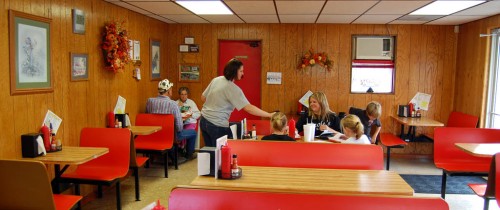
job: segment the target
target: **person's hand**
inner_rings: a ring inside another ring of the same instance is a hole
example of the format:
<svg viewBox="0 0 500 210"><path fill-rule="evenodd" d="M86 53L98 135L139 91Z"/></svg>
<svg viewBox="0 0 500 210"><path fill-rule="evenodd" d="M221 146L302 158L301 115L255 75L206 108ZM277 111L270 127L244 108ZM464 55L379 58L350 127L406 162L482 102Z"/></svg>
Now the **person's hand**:
<svg viewBox="0 0 500 210"><path fill-rule="evenodd" d="M180 100L178 103L179 108L180 107L184 106L183 105L183 104Z"/></svg>
<svg viewBox="0 0 500 210"><path fill-rule="evenodd" d="M320 128L318 128L322 131L327 130L329 130L329 127L326 125L320 125Z"/></svg>
<svg viewBox="0 0 500 210"><path fill-rule="evenodd" d="M348 138L347 136L343 135L342 135L338 138L345 140L349 139Z"/></svg>

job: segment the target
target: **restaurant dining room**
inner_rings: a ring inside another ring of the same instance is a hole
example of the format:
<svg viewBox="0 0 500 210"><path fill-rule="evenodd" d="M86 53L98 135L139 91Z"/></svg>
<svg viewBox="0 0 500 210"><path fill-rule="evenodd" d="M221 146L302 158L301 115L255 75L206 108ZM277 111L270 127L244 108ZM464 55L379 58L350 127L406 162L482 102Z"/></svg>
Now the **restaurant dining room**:
<svg viewBox="0 0 500 210"><path fill-rule="evenodd" d="M222 209L416 209L455 210L500 209L500 177L495 176L500 167L500 103L500 0L105 0L0 0L0 7L0 125L0 210L97 209L151 210L172 209Z"/></svg>

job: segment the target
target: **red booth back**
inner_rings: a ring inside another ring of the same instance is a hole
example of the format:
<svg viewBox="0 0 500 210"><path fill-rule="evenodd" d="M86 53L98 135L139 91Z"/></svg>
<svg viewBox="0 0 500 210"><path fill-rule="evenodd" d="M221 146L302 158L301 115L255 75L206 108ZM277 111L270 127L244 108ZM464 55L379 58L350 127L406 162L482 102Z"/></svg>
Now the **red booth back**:
<svg viewBox="0 0 500 210"><path fill-rule="evenodd" d="M151 147L155 148L164 149L168 149L172 148L175 136L174 132L174 119L173 115L167 114L138 114L136 117L136 126L161 126L162 128L161 130L152 134L148 135L141 135L137 136L135 141L135 145L137 149L152 149Z"/></svg>
<svg viewBox="0 0 500 210"><path fill-rule="evenodd" d="M350 169L382 170L384 165L383 160L383 151L381 147L377 145L342 144L326 143L311 143L289 142L267 141L231 140L227 141L233 153L238 155L238 164L244 166L262 166L285 167L308 168Z"/></svg>

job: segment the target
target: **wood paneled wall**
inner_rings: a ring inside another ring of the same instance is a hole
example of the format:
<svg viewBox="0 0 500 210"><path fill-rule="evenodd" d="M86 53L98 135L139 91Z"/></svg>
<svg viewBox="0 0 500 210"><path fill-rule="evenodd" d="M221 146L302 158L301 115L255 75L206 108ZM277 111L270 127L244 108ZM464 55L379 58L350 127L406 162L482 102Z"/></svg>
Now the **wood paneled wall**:
<svg viewBox="0 0 500 210"><path fill-rule="evenodd" d="M182 44L185 36L193 36L200 49L200 53L177 53L167 59L168 77L176 83L175 87L186 86L191 89L191 98L201 107L200 95L204 89L217 74L218 63L218 40L262 40L262 108L267 111L280 110L288 114L294 114L297 108L296 102L308 90L325 92L329 101L330 108L336 112L347 111L350 106L365 107L367 103L373 100L381 102L383 109L383 131L398 132L399 126L392 121L389 116L396 113L396 105L405 104L418 92L432 94L430 110L423 113L423 116L429 116L445 123L453 106L457 35L451 26L390 25L304 24L177 24L169 26L169 32L172 36L168 43L168 52L178 52L178 45ZM351 36L359 34L374 35L393 35L397 37L395 85L395 94L350 94ZM318 68L308 68L302 71L296 69L299 56L310 48L328 53L334 64L332 70L328 71ZM201 83L178 83L178 63L196 63L201 65ZM265 85L267 71L283 73L282 85Z"/></svg>
<svg viewBox="0 0 500 210"><path fill-rule="evenodd" d="M455 110L474 115L480 116L480 126L484 128L485 110L486 99L490 55L490 42L491 38L487 37L479 37L480 34L490 34L492 29L500 27L500 15L496 15L488 18L483 19L466 24L460 26L458 40L456 83L455 88Z"/></svg>
<svg viewBox="0 0 500 210"><path fill-rule="evenodd" d="M169 36L167 32L168 25L159 21L100 0L71 1L67 0L1 0L0 5L1 16L0 21L0 58L2 62L0 66L0 128L2 135L0 139L0 158L16 158L21 156L20 134L38 131L48 108L64 119L58 134L64 145L78 146L80 129L84 127L105 127L105 119L107 111L112 111L119 94L127 99L126 111L130 113L131 120L135 119L136 113L144 111L146 99L156 95L157 81L150 81L149 71L150 67L149 42L150 38L161 40L162 49L166 49ZM51 69L54 79L54 93L10 96L9 62L8 11L11 9L52 19L51 47L52 45ZM103 58L100 46L104 23L111 20L125 20L130 38L141 42L142 80L138 81L132 77L132 64L128 65L123 73L115 74L104 70ZM79 53L89 53L89 62L90 76L88 81L70 82L70 52ZM86 31L85 35L72 34L71 8L77 8L83 10L86 16ZM162 60L166 60L168 54L162 51ZM162 68L164 75L167 67L163 61Z"/></svg>

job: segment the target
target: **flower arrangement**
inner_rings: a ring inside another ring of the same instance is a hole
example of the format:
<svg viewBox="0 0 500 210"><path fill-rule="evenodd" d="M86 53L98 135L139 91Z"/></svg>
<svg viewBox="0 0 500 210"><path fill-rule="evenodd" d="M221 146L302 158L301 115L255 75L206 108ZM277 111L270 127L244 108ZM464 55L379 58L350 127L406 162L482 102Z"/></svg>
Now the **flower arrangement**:
<svg viewBox="0 0 500 210"><path fill-rule="evenodd" d="M129 54L128 56L130 46L128 42L127 31L123 27L124 22L119 22L113 21L105 24L105 31L103 35L103 40L101 45L103 52L106 67L106 69L115 72L113 73L121 72L126 64L130 61Z"/></svg>
<svg viewBox="0 0 500 210"><path fill-rule="evenodd" d="M300 62L298 68L299 69L304 69L308 66L312 67L316 65L317 64L322 67L328 69L326 70L330 71L333 63L328 57L328 56L325 52L319 53L315 53L313 49L312 48L305 52L304 55L300 58Z"/></svg>

